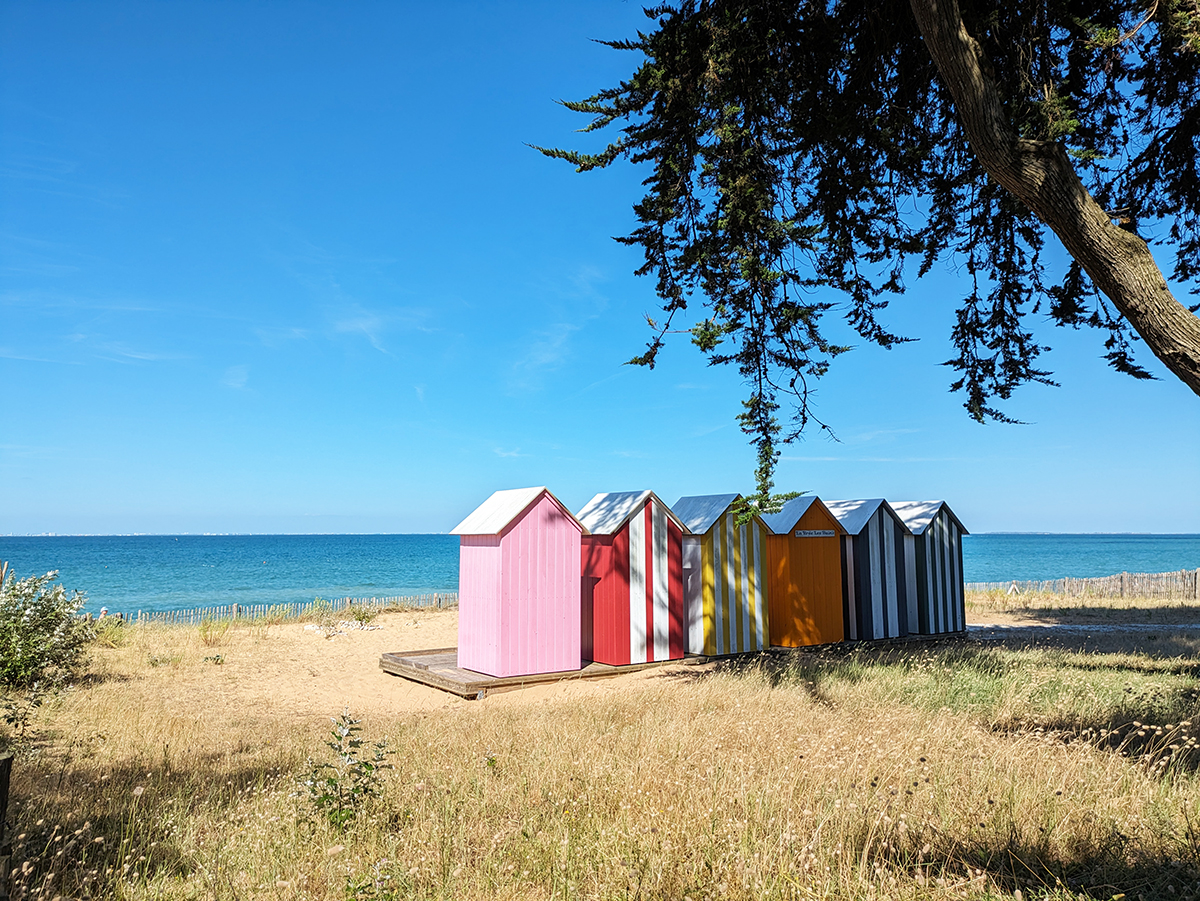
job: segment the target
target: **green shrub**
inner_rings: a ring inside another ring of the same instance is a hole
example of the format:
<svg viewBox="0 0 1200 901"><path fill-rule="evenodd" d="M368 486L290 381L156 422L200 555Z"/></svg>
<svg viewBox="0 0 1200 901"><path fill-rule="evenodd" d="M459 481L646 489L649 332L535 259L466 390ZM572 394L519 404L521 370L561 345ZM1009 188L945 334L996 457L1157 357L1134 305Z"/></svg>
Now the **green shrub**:
<svg viewBox="0 0 1200 901"><path fill-rule="evenodd" d="M23 736L35 710L46 695L61 686L85 662L87 646L93 635L91 626L77 615L87 597L80 591L68 592L60 585L51 584L57 576L57 572L17 580L6 564L0 564L0 701L5 721L19 738Z"/></svg>
<svg viewBox="0 0 1200 901"><path fill-rule="evenodd" d="M0 587L0 683L4 688L21 690L60 683L74 673L85 660L87 645L92 637L92 628L77 615L87 598L83 592L75 591L68 594L61 584L52 584L58 572L18 580L4 565L5 577Z"/></svg>

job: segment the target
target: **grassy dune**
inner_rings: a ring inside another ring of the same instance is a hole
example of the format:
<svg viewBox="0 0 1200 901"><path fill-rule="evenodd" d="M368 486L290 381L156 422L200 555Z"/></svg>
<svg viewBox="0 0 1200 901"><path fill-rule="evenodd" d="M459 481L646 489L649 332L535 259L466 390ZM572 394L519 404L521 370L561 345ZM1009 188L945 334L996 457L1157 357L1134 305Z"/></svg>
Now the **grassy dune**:
<svg viewBox="0 0 1200 901"><path fill-rule="evenodd" d="M967 622L996 621L1016 616L1039 621L1090 624L1162 623L1200 623L1200 601L1193 599L1135 598L1076 596L1048 593L1013 594L995 590L986 592L968 592L966 598Z"/></svg>
<svg viewBox="0 0 1200 901"><path fill-rule="evenodd" d="M214 655L276 654L272 629L237 626L219 635L194 628L129 629L112 647L96 649L92 677L44 713L35 745L21 754L14 779L16 898L448 898L753 899L764 898L1200 898L1200 663L1113 640L1100 649L955 640L899 647L796 652L589 684L570 696L509 694L424 712L375 713L361 722L364 756L378 739L392 749L380 788L341 829L313 804L302 781L316 764L335 760L326 744L331 723L230 704L202 692ZM344 766L336 785L354 783Z"/></svg>

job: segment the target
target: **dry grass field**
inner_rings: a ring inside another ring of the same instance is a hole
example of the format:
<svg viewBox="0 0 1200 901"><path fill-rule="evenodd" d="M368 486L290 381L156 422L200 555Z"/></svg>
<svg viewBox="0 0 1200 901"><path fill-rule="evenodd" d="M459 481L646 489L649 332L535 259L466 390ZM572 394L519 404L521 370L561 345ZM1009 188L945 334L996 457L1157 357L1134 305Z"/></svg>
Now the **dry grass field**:
<svg viewBox="0 0 1200 901"><path fill-rule="evenodd" d="M453 645L457 614L453 610L385 614L378 629L326 638L297 624L193 628L128 627L94 652L89 677L41 713L32 744L19 753L14 773L15 898L448 899L649 899L1200 898L1200 646L1165 626L1159 639L1113 632L1059 641L1047 630L1008 629L1000 641L957 639L881 647L810 650L531 688L468 702L384 674L376 668L380 652ZM1050 614L1015 608L993 611L1013 623L1044 624ZM345 708L361 732L329 734ZM986 620L986 598L972 598L969 620ZM371 769L379 741L389 769Z"/></svg>
<svg viewBox="0 0 1200 901"><path fill-rule="evenodd" d="M1002 622L1016 619L1047 623L1100 624L1158 623L1163 624L1191 623L1200 625L1200 602L1192 599L1094 597L1090 596L1066 596L1058 594L1008 594L1002 591L968 592L966 602L968 622Z"/></svg>

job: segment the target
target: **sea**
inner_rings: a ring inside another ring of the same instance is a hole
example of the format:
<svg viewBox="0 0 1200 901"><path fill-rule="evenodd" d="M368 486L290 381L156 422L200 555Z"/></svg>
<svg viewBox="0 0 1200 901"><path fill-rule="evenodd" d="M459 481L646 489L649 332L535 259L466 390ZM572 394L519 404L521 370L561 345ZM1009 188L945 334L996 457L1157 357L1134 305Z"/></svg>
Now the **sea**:
<svg viewBox="0 0 1200 901"><path fill-rule="evenodd" d="M238 604L308 603L318 597L329 599L410 596L458 590L458 537L444 534L391 534L387 535L146 535L120 536L0 536L0 560L7 560L19 578L55 570L64 587L87 592L86 610L97 612L101 606L130 614ZM965 536L963 553L966 582L989 582L1104 576L1122 572L1162 572L1200 568L1200 535L991 533Z"/></svg>

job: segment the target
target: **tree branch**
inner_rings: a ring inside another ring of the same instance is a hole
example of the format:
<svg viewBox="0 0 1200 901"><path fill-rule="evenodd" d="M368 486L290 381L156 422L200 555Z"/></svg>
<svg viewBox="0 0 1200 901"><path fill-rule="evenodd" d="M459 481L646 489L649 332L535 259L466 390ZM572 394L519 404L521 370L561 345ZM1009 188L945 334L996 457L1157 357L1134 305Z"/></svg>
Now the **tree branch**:
<svg viewBox="0 0 1200 901"><path fill-rule="evenodd" d="M952 98L960 121L973 150L985 170L1051 228L1097 286L1108 297L1166 367L1200 396L1200 320L1173 296L1144 239L1115 225L1085 188L1062 146L1056 142L1020 140L1007 115L996 82L991 78L984 51L964 26L957 0L910 0L910 5L926 45Z"/></svg>

